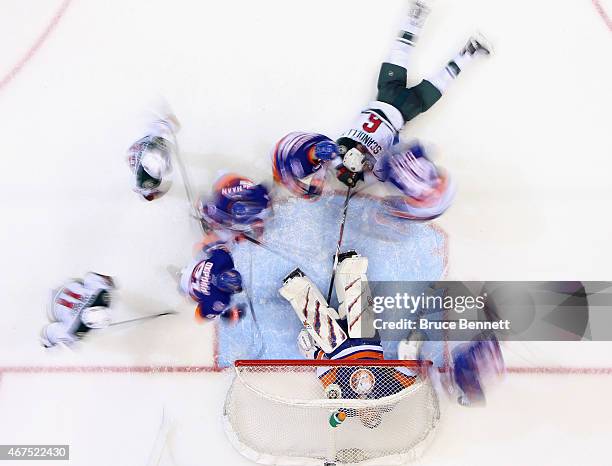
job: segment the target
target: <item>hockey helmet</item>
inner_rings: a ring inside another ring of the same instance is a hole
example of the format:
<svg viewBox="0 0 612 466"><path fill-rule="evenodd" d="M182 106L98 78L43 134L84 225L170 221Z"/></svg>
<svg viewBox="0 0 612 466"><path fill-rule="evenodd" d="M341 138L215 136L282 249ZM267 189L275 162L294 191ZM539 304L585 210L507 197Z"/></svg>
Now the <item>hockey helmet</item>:
<svg viewBox="0 0 612 466"><path fill-rule="evenodd" d="M329 140L325 140L317 143L314 147L314 157L320 160L325 161L330 161L338 155L339 151L337 144Z"/></svg>
<svg viewBox="0 0 612 466"><path fill-rule="evenodd" d="M220 289L222 291L229 293L238 293L242 291L242 279L241 275L238 271L234 269L230 269L219 274L213 277L212 281L213 285Z"/></svg>
<svg viewBox="0 0 612 466"><path fill-rule="evenodd" d="M96 306L87 308L82 312L81 316L81 320L84 325L89 328L94 329L100 329L107 328L111 322L111 318L107 307L101 306Z"/></svg>

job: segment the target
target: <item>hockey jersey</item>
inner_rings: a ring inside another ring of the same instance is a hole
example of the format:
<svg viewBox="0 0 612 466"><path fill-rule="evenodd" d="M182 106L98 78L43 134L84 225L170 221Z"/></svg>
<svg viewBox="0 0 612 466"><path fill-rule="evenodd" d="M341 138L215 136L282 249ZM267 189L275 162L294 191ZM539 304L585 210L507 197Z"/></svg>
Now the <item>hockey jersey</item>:
<svg viewBox="0 0 612 466"><path fill-rule="evenodd" d="M272 156L273 174L275 181L281 183L295 194L306 195L315 193L320 187L320 181L324 176L323 163L314 157L315 146L319 143L325 141L333 141L329 138L321 134L300 132L292 132L281 139L274 148Z"/></svg>
<svg viewBox="0 0 612 466"><path fill-rule="evenodd" d="M171 155L175 151L174 133L177 129L177 125L170 121L158 120L149 125L146 136L137 141L128 149L127 160L133 175L133 190L147 200L151 201L164 195L170 189L172 168Z"/></svg>
<svg viewBox="0 0 612 466"><path fill-rule="evenodd" d="M196 318L213 318L219 315L229 307L233 294L222 290L215 286L213 278L220 273L230 270L234 268L234 263L232 257L222 242L208 246L201 256L192 263L182 275L181 286L182 290L198 303L196 314Z"/></svg>
<svg viewBox="0 0 612 466"><path fill-rule="evenodd" d="M364 146L370 155L376 158L380 157L399 141L399 132L402 128L405 122L399 111L394 107L383 102L376 101L371 103L368 107L362 111L351 127L347 131L343 133L341 137L350 139Z"/></svg>
<svg viewBox="0 0 612 466"><path fill-rule="evenodd" d="M401 367L386 367L370 366L365 365L361 366L335 367L317 367L317 374L326 390L334 383L336 390L340 390L340 397L350 399L359 398L364 399L377 399L397 393L414 383L416 374L412 369ZM332 353L326 354L319 350L315 355L316 359L323 360L327 359L352 361L384 360L384 354L380 339L358 339L352 338L347 340Z"/></svg>
<svg viewBox="0 0 612 466"><path fill-rule="evenodd" d="M72 280L53 292L48 318L53 322L42 329L42 339L44 346L51 347L60 342L67 344L77 341L79 337L90 330L83 322L81 317L86 309L99 306L108 308L110 304L110 291L115 288L111 277L90 272L81 280Z"/></svg>

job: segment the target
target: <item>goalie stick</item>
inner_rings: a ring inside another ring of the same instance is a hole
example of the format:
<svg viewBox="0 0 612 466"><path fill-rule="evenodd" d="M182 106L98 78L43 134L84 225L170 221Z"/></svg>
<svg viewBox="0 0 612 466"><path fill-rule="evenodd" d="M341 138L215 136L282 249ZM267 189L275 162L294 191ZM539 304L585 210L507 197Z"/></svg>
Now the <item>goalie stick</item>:
<svg viewBox="0 0 612 466"><path fill-rule="evenodd" d="M175 156L183 182L186 195L192 215L198 222L202 231L205 235L213 231L212 227L200 216L195 207L192 187L186 168L181 158L178 143L175 136ZM267 251L293 263L294 261L282 253L272 248L263 242L241 232L240 237L250 242L267 250Z"/></svg>
<svg viewBox="0 0 612 466"><path fill-rule="evenodd" d="M330 303L335 279L336 270L337 270L339 254L343 239L345 225L348 211L348 207L351 197L351 187L348 187L346 197L344 202L343 211L342 222L341 220L339 239L337 245L330 282L328 290L327 303Z"/></svg>
<svg viewBox="0 0 612 466"><path fill-rule="evenodd" d="M259 325L250 294L245 286L243 291L247 299L249 307L251 312L251 316L260 342L260 347L259 351L255 355L254 359L260 359L264 354L266 349L265 344L261 330ZM249 275L250 283L252 286L253 280L253 274L252 267L253 263L251 254L249 265Z"/></svg>

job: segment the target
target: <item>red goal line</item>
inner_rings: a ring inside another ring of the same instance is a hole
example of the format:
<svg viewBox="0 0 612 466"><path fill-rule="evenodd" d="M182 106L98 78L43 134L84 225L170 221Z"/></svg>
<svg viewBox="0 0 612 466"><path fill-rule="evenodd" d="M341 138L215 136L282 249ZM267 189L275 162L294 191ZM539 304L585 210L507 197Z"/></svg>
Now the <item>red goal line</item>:
<svg viewBox="0 0 612 466"><path fill-rule="evenodd" d="M232 367L224 368L213 366L149 365L151 366L0 366L0 375L5 374L104 374L110 373L123 374L196 374L225 372ZM612 375L612 367L566 367L560 366L538 367L518 367L506 367L506 372L510 374L557 375L597 375L608 376ZM423 367L423 361L380 361L362 361L360 365L381 366ZM355 361L307 361L295 360L289 365L302 366L326 366L335 365L356 366ZM237 361L237 365L243 367L249 364L262 366L287 365L287 361L278 360L274 361L256 360L258 361ZM424 365L430 365L429 361Z"/></svg>

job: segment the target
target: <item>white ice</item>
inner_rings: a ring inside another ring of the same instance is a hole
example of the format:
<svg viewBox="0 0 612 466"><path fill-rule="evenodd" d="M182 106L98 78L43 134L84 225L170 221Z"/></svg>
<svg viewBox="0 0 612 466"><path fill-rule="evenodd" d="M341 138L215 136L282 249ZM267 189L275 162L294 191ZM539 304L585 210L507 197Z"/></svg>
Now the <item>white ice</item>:
<svg viewBox="0 0 612 466"><path fill-rule="evenodd" d="M198 190L206 190L219 169L237 170L259 179L269 179L269 149L279 137L292 130L314 130L337 136L374 94L376 75L407 6L405 0L314 0L303 2L274 0L97 2L92 0L4 0L0 7L0 128L3 177L0 186L0 256L2 260L0 303L0 444L68 443L72 446L70 466L146 466L165 412L168 433L160 465L248 464L226 442L219 419L229 374L211 372L149 373L150 367L210 367L214 362L214 326L196 326L191 307L179 298L164 268L185 263L198 236L197 227L189 221L180 182L159 203L143 204L130 190L124 150L139 137L149 104L163 95L182 121L181 148ZM433 141L442 153L441 163L455 175L460 188L454 207L437 223L449 234L449 278L483 280L609 280L612 259L610 118L612 76L610 30L594 5L612 12L612 1L438 0L422 39L412 75L414 82L443 65L476 28L485 33L496 46L496 56L466 72L438 105L411 125L404 135ZM446 408L438 436L422 465L609 464L612 370L589 376L582 368L610 367L611 345L604 343L547 344L510 344L505 352L510 367L581 369L563 374L513 373L492 393L487 409ZM45 351L36 344L50 290L64 279L93 270L115 276L121 288L116 314L124 319L176 307L182 315L95 336L77 351ZM50 373L51 366L85 370ZM112 372L95 371L98 366L114 368Z"/></svg>

